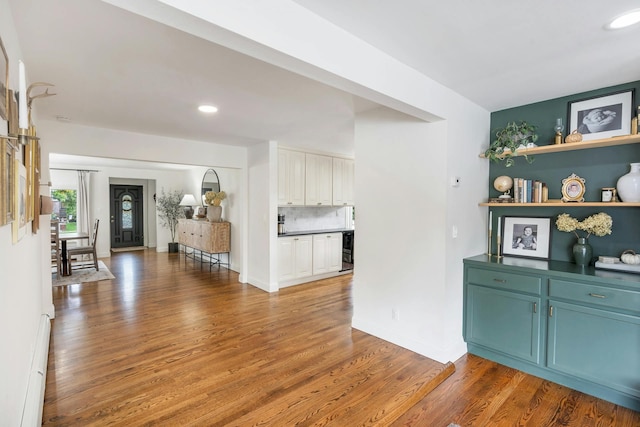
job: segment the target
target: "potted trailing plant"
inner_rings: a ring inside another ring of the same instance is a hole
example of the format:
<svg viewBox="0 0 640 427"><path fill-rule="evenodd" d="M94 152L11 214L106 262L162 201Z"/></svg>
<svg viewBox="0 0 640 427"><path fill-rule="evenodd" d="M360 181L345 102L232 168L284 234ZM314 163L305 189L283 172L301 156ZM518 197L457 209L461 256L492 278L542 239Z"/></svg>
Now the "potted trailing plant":
<svg viewBox="0 0 640 427"><path fill-rule="evenodd" d="M536 132L536 126L530 124L525 121L521 121L518 123L514 122L510 122L503 128L496 130L496 139L492 141L489 147L485 152L485 157L492 161L498 162L504 160L507 168L514 164L513 156L517 154L518 149L534 146L538 138ZM528 163L533 163L533 157L523 154Z"/></svg>
<svg viewBox="0 0 640 427"><path fill-rule="evenodd" d="M176 190L165 193L163 188L161 195L157 199L157 204L156 208L161 221L162 226L169 229L171 234L171 241L168 245L168 253L177 253L179 249L179 244L175 241L176 231L178 220L184 216L184 212L180 204L182 197L182 192Z"/></svg>

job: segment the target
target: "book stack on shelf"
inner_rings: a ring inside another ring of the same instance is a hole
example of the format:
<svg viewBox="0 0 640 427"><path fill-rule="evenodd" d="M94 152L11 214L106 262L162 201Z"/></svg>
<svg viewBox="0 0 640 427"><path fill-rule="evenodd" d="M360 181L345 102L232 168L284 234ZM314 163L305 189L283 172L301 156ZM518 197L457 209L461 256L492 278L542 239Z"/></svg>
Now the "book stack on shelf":
<svg viewBox="0 0 640 427"><path fill-rule="evenodd" d="M513 178L513 198L515 203L542 203L548 201L548 189L546 183L538 180L519 178Z"/></svg>

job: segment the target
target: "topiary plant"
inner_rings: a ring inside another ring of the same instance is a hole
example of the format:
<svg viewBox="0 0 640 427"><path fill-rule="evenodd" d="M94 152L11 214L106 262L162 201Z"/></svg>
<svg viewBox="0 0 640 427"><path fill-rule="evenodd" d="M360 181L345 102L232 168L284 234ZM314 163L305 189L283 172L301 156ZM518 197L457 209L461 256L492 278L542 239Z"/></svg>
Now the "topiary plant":
<svg viewBox="0 0 640 427"><path fill-rule="evenodd" d="M538 136L535 132L537 127L521 120L519 123L514 122L510 122L503 128L496 130L496 139L492 141L489 147L484 153L485 157L492 161L505 161L505 166L510 168L514 163L513 156L517 155L517 149L526 148L537 141ZM529 164L533 162L533 157L523 154Z"/></svg>

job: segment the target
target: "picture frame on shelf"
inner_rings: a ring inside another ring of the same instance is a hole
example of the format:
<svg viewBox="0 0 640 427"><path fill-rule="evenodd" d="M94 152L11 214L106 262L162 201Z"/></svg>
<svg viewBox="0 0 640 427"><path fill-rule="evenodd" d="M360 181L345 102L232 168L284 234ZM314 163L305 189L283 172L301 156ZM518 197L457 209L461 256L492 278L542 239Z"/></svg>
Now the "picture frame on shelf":
<svg viewBox="0 0 640 427"><path fill-rule="evenodd" d="M584 202L584 196L586 189L586 183L585 179L580 177L573 173L570 176L562 180L562 187L561 189L562 195L561 202Z"/></svg>
<svg viewBox="0 0 640 427"><path fill-rule="evenodd" d="M502 255L509 256L546 260L550 259L551 237L551 217L525 217L505 216L502 221L503 225L502 236Z"/></svg>
<svg viewBox="0 0 640 427"><path fill-rule="evenodd" d="M575 130L581 134L584 141L607 138L616 136L627 135L631 134L631 121L633 114L633 107L635 100L635 89L611 93L605 95L568 102L568 112L569 134Z"/></svg>

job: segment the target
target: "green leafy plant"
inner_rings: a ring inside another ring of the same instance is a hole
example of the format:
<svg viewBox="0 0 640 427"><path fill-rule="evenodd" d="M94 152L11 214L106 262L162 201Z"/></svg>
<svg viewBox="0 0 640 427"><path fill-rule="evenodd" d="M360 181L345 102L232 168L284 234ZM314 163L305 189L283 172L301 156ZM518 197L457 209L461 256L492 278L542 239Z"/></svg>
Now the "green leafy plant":
<svg viewBox="0 0 640 427"><path fill-rule="evenodd" d="M517 155L518 149L525 148L529 144L537 142L538 136L535 132L537 127L521 120L519 123L514 122L510 122L503 128L496 130L496 137L491 143L489 147L484 153L485 157L494 162L505 161L505 166L510 168L514 163L513 156ZM533 162L533 157L523 154L529 164Z"/></svg>
<svg viewBox="0 0 640 427"><path fill-rule="evenodd" d="M163 188L161 195L157 198L156 207L162 226L170 230L171 234L172 243L175 243L176 230L178 223L178 219L184 217L184 211L180 204L183 195L181 191L176 190L165 193Z"/></svg>

